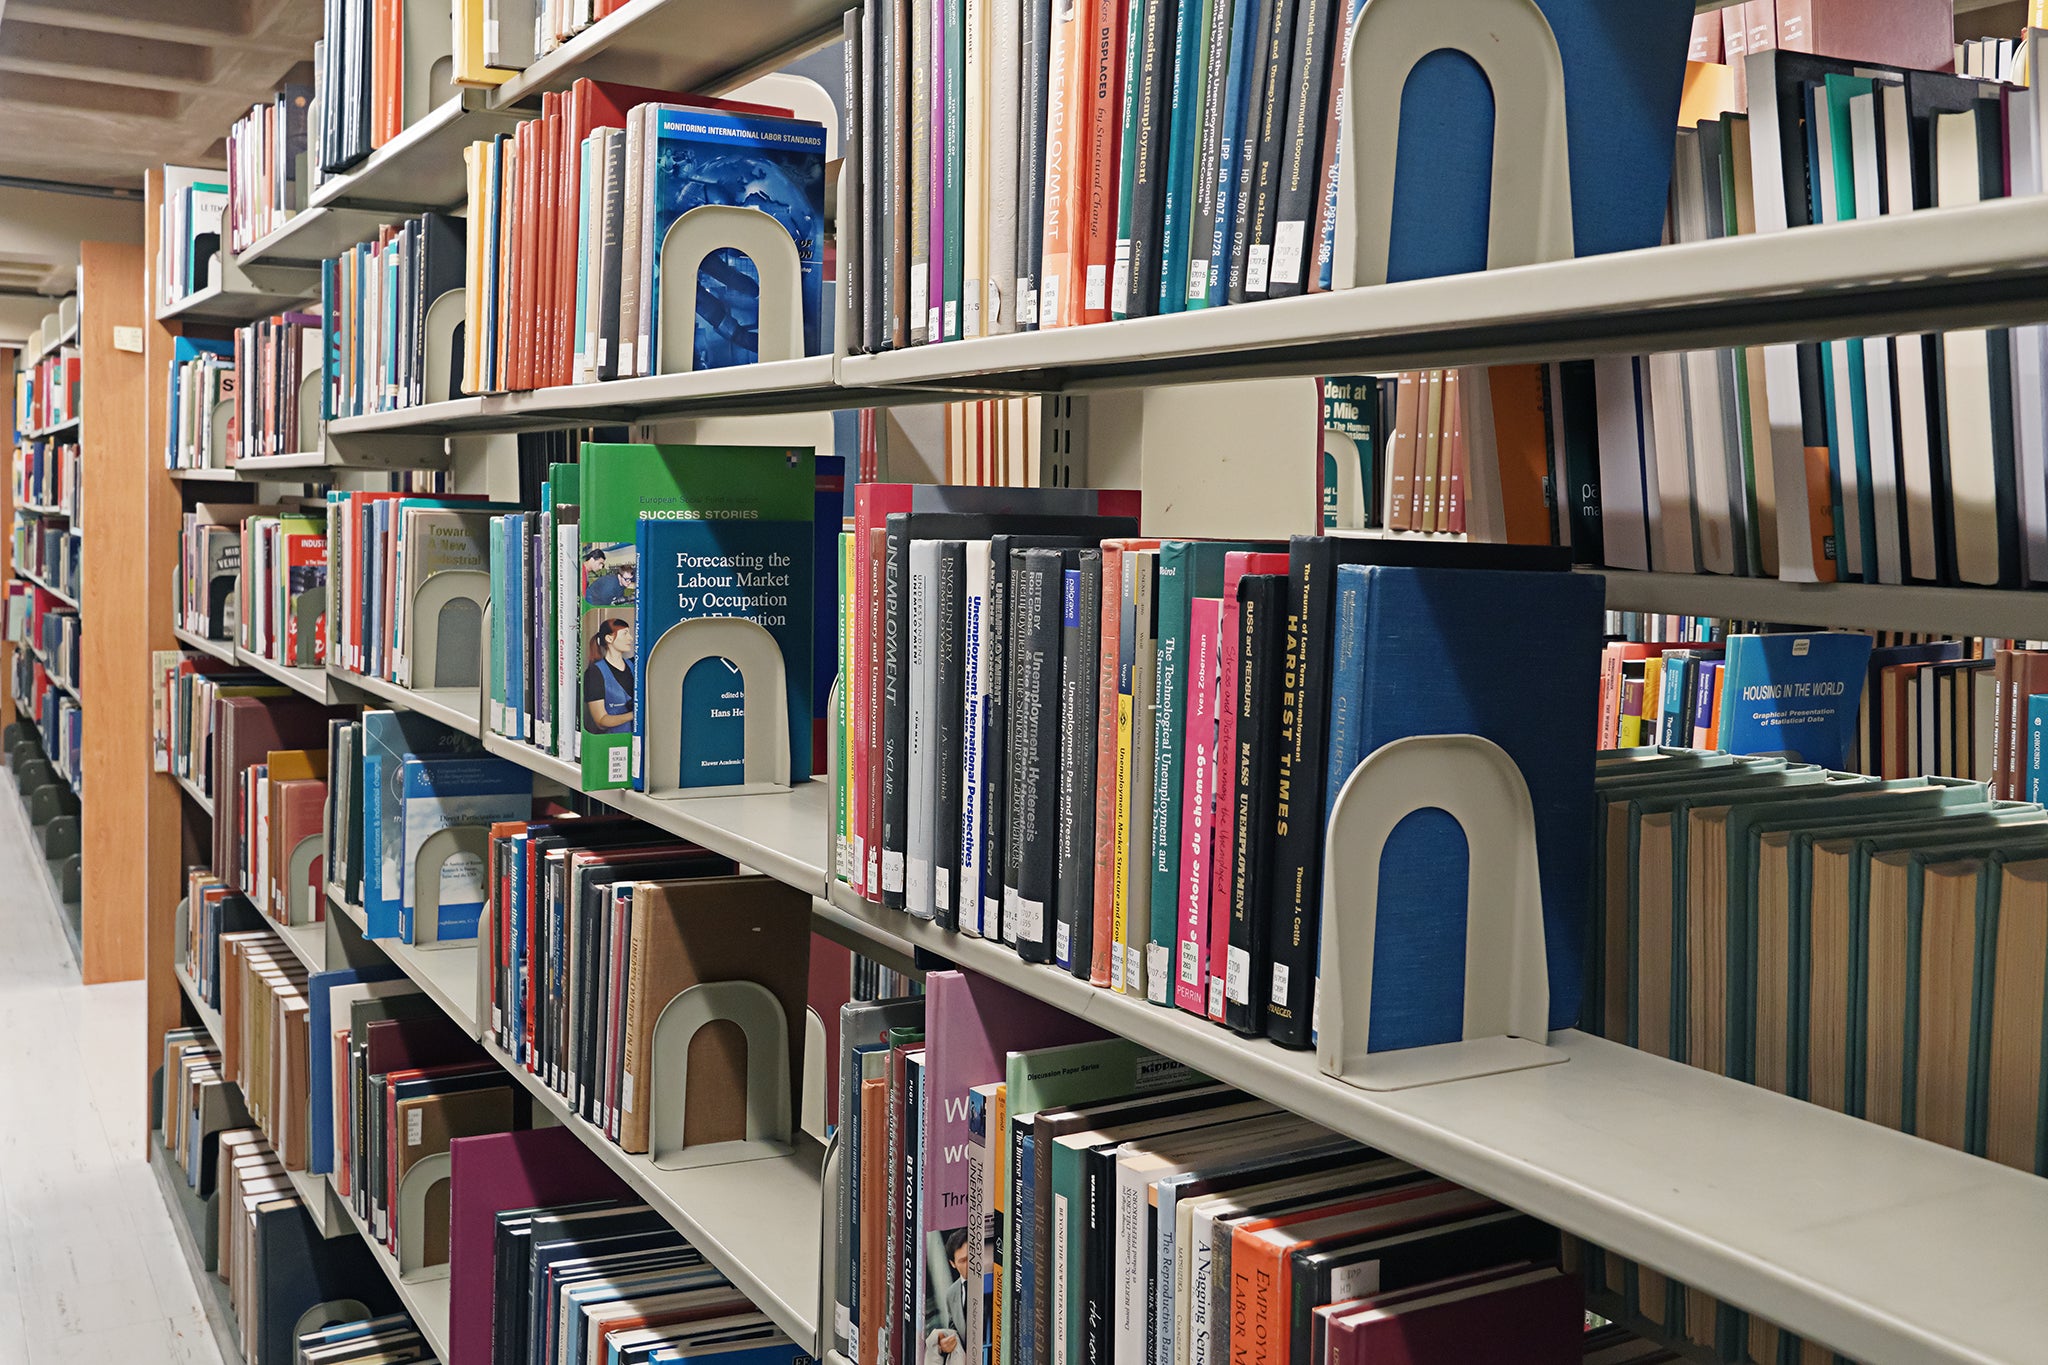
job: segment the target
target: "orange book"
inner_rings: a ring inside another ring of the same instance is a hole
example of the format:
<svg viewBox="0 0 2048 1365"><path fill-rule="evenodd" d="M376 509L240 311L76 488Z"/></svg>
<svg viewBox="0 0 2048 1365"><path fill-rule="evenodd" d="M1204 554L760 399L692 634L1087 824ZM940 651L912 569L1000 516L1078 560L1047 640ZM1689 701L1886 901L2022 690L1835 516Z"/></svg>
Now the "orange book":
<svg viewBox="0 0 2048 1365"><path fill-rule="evenodd" d="M1454 369L1445 371L1439 485L1440 494L1436 530L1461 534L1465 529L1465 494L1464 463L1466 455L1466 439L1463 384L1460 371Z"/></svg>
<svg viewBox="0 0 2048 1365"><path fill-rule="evenodd" d="M863 1308L859 1329L866 1340L856 1351L855 1359L871 1362L878 1360L888 1295L887 1212L888 1142L874 1139L861 1144L860 1243L858 1250L859 1301ZM860 1093L862 1128L863 1134L884 1135L888 1124L888 1081L879 1078L861 1080Z"/></svg>
<svg viewBox="0 0 2048 1365"><path fill-rule="evenodd" d="M1549 440L1543 367L1534 365L1492 366L1487 372L1487 391L1491 402L1495 455L1505 541L1512 544L1547 545L1551 542L1551 517L1543 489L1549 473Z"/></svg>
<svg viewBox="0 0 2048 1365"><path fill-rule="evenodd" d="M1396 413L1388 467L1389 490L1386 514L1388 527L1395 530L1415 530L1413 491L1415 480L1421 388L1420 372L1406 371L1400 374L1397 386Z"/></svg>
<svg viewBox="0 0 2048 1365"><path fill-rule="evenodd" d="M542 147L540 176L536 191L535 248L529 264L535 278L535 307L532 321L534 354L526 388L539 388L552 381L558 284L556 253L559 224L558 205L564 170L561 143L564 124L561 93L543 95L543 112L538 137Z"/></svg>
<svg viewBox="0 0 2048 1365"><path fill-rule="evenodd" d="M542 144L542 123L530 120L519 128L526 145L521 161L521 181L519 189L518 233L514 246L514 272L517 277L517 326L512 389L523 390L531 388L534 348L533 330L536 301L534 272L535 226L539 185L546 159Z"/></svg>
<svg viewBox="0 0 2048 1365"><path fill-rule="evenodd" d="M1043 250L1040 273L1038 322L1041 328L1077 325L1082 319L1081 248L1084 232L1080 222L1088 183L1084 161L1087 134L1085 110L1093 105L1088 80L1095 68L1091 48L1093 1L1065 0L1052 6L1045 118Z"/></svg>

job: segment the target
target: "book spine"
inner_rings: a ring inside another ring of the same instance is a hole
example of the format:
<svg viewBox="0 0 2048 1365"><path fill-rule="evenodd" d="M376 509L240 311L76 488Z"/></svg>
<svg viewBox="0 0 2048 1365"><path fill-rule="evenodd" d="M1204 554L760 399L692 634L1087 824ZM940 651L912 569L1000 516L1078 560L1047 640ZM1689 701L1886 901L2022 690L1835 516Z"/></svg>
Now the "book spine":
<svg viewBox="0 0 2048 1365"><path fill-rule="evenodd" d="M1080 250L1076 268L1081 291L1080 316L1083 324L1110 320L1110 277L1116 253L1117 190L1120 170L1121 127L1118 119L1121 106L1127 0L1091 0L1088 9L1086 77L1080 113L1085 127L1081 165L1075 169L1081 188Z"/></svg>
<svg viewBox="0 0 2048 1365"><path fill-rule="evenodd" d="M961 335L966 338L983 336L987 233L987 190L986 181L989 74L987 70L987 22L993 0L963 0L964 24L962 41L964 79L961 120L963 144L960 156L961 194L958 205L962 225L963 253L960 291Z"/></svg>
<svg viewBox="0 0 2048 1365"><path fill-rule="evenodd" d="M1198 551L1189 541L1169 541L1157 552L1157 621L1152 699L1150 811L1150 932L1147 963L1148 979L1158 1004L1172 1001L1182 890L1182 855L1184 828L1192 813L1182 805L1187 710L1190 596Z"/></svg>
<svg viewBox="0 0 2048 1365"><path fill-rule="evenodd" d="M1232 68L1231 40L1236 16L1243 5L1240 0L1212 0L1207 12L1206 60L1199 113L1199 134L1194 151L1190 183L1191 211L1185 301L1188 309L1209 307L1210 283L1216 256L1214 245L1218 221L1221 148L1226 135L1223 124L1224 106Z"/></svg>
<svg viewBox="0 0 2048 1365"><path fill-rule="evenodd" d="M1281 164L1284 149L1293 38L1298 0L1274 0L1271 26L1261 38L1266 68L1246 145L1251 154L1252 175L1247 189L1245 266L1241 291L1233 285L1230 302L1267 297Z"/></svg>
<svg viewBox="0 0 2048 1365"><path fill-rule="evenodd" d="M1101 551L1095 748L1093 921L1088 979L1097 987L1108 987L1111 976L1110 960L1116 944L1113 916L1116 898L1118 774L1118 672L1121 580L1124 551L1108 544Z"/></svg>
<svg viewBox="0 0 2048 1365"><path fill-rule="evenodd" d="M1085 550L1079 555L1077 568L1066 572L1062 600L1059 783L1059 871L1056 886L1057 927L1054 932L1054 961L1060 968L1086 980L1092 968L1096 769L1096 703L1099 691L1101 551Z"/></svg>
<svg viewBox="0 0 2048 1365"><path fill-rule="evenodd" d="M938 282L941 289L941 336L946 340L961 339L964 256L964 194L965 0L934 0L936 53L942 62L942 86L936 93L932 182L935 196L934 257L941 269Z"/></svg>
<svg viewBox="0 0 2048 1365"><path fill-rule="evenodd" d="M1016 947L1023 961L1051 962L1056 944L1057 909L1055 872L1058 857L1060 744L1067 720L1062 713L1062 632L1066 556L1058 551L1030 551L1027 556L1026 598L1020 602L1018 669L1013 670L1013 741L1018 747L1017 784L1011 803L1021 814L1013 820L1020 842Z"/></svg>
<svg viewBox="0 0 2048 1365"><path fill-rule="evenodd" d="M845 339L849 352L857 353L868 349L870 316L867 269L871 229L866 215L868 167L866 133L871 121L864 112L863 99L867 85L866 64L872 61L872 49L866 45L866 24L869 6L861 2L842 15L842 65L840 99L841 126L840 131L841 154L846 169L842 183L846 196L845 219L837 241L839 284L853 327L853 335Z"/></svg>
<svg viewBox="0 0 2048 1365"><path fill-rule="evenodd" d="M989 108L986 119L989 154L985 173L987 240L984 280L983 331L990 336L1015 332L1018 318L1019 150L1022 85L1020 70L1023 11L1021 0L978 0L989 7L991 18L989 42Z"/></svg>
<svg viewBox="0 0 2048 1365"><path fill-rule="evenodd" d="M942 220L943 194L933 195L938 182L933 174L943 145L942 80L943 44L936 53L932 42L936 23L942 27L945 0L910 0L909 187L910 344L922 344L940 339L930 322L941 302L943 237L933 231ZM935 270L934 255L941 263Z"/></svg>
<svg viewBox="0 0 2048 1365"><path fill-rule="evenodd" d="M1038 324L1041 328L1076 325L1080 320L1080 300L1075 278L1080 234L1077 219L1080 205L1083 85L1084 74L1091 69L1085 36L1087 7L1079 0L1052 0L1045 115L1043 249L1038 278L1039 295Z"/></svg>
<svg viewBox="0 0 2048 1365"><path fill-rule="evenodd" d="M904 1131L901 1203L895 1230L899 1233L896 1266L898 1280L893 1361L908 1362L918 1359L923 1336L920 1317L915 1311L920 1289L919 1282L919 1205L924 1183L923 1172L926 1129L926 1108L922 1056L906 1058L904 1089Z"/></svg>
<svg viewBox="0 0 2048 1365"><path fill-rule="evenodd" d="M933 897L935 917L943 929L958 930L960 915L960 878L963 741L963 601L965 586L965 546L959 541L941 543L938 564L934 650L935 708L937 712L935 774L932 829Z"/></svg>
<svg viewBox="0 0 2048 1365"><path fill-rule="evenodd" d="M882 902L891 908L905 907L909 768L909 679L908 672L909 552L908 529L900 524L887 529L885 571L885 630L882 666L883 751L882 756Z"/></svg>
<svg viewBox="0 0 2048 1365"><path fill-rule="evenodd" d="M1173 998L1177 1007L1197 1015L1207 1014L1207 940L1211 860L1214 845L1215 745L1216 654L1220 612L1220 600L1206 597L1191 603L1187 655L1187 691L1180 869L1180 895Z"/></svg>
<svg viewBox="0 0 2048 1365"><path fill-rule="evenodd" d="M1131 882L1128 898L1125 992L1162 1004L1164 999L1164 974L1152 971L1157 947L1152 934L1152 891L1155 861L1153 855L1155 751L1157 744L1157 569L1158 551L1144 551L1136 556L1139 570L1134 587L1135 655L1132 690L1133 701L1129 856L1127 862Z"/></svg>
<svg viewBox="0 0 2048 1365"><path fill-rule="evenodd" d="M1177 0L1175 20L1175 58L1168 104L1168 123L1162 170L1164 181L1160 259L1160 312L1186 311L1189 295L1189 261L1192 251L1193 179L1199 159L1203 103L1210 57L1209 33L1214 0Z"/></svg>
<svg viewBox="0 0 2048 1365"><path fill-rule="evenodd" d="M1327 746L1329 775L1323 805L1326 825L1344 784L1362 757L1358 749L1364 682L1365 631L1364 627L1365 575L1338 569L1337 601L1333 647L1329 731Z"/></svg>
<svg viewBox="0 0 2048 1365"><path fill-rule="evenodd" d="M1005 919L1004 889L1009 875L1008 797L1010 792L1009 745L1009 674L1015 657L1009 616L1012 569L1006 538L992 540L988 618L991 644L990 664L985 685L987 700L984 728L985 827L982 932L985 938L1008 942L1014 935Z"/></svg>
<svg viewBox="0 0 2048 1365"><path fill-rule="evenodd" d="M1309 292L1325 292L1333 287L1335 244L1341 177L1340 165L1342 124L1350 64L1350 39L1364 0L1338 0L1336 11L1338 24L1330 36L1333 45L1330 86L1325 103L1327 115L1323 123L1316 209L1311 240L1315 248L1307 285Z"/></svg>
<svg viewBox="0 0 2048 1365"><path fill-rule="evenodd" d="M1119 0L1123 13L1123 40L1118 104L1121 112L1118 139L1116 219L1110 293L1110 315L1114 320L1130 316L1132 275L1130 257L1134 215L1134 191L1138 138L1137 100L1141 82L1139 72L1143 43L1144 0Z"/></svg>
<svg viewBox="0 0 2048 1365"><path fill-rule="evenodd" d="M1331 35L1341 0L1298 0L1284 143L1276 200L1273 248L1268 284L1268 297L1294 296L1305 291L1305 268L1312 245L1307 236L1320 195L1320 166L1331 65L1335 47Z"/></svg>
<svg viewBox="0 0 2048 1365"><path fill-rule="evenodd" d="M1285 622L1285 693L1280 710L1293 721L1282 730L1278 767L1279 789L1288 793L1288 800L1276 807L1277 845L1268 901L1268 941L1272 959L1270 978L1256 985L1267 992L1268 1036L1286 1046L1305 1047L1309 1040L1309 994L1312 983L1320 893L1325 740L1331 679L1328 658L1334 589L1335 550L1326 542L1297 539L1292 557Z"/></svg>
<svg viewBox="0 0 2048 1365"><path fill-rule="evenodd" d="M937 719L934 637L938 628L936 610L938 545L936 541L911 541L909 555L907 667L908 671L908 699L905 755L908 763L904 887L907 912L920 918L933 918L933 879L934 755Z"/></svg>
<svg viewBox="0 0 2048 1365"><path fill-rule="evenodd" d="M912 134L912 109L923 84L913 81L917 44L912 40L916 17L913 0L886 0L892 13L887 47L888 73L884 86L887 163L884 169L884 210L890 250L883 267L889 308L889 346L901 349L922 336L923 288L912 283L923 258L913 255L912 240L914 167L919 166Z"/></svg>
<svg viewBox="0 0 2048 1365"><path fill-rule="evenodd" d="M1136 718L1133 693L1137 652L1135 600L1140 553L1125 552L1120 573L1117 667L1115 812L1110 978L1112 988L1121 994L1128 991L1129 946L1131 942L1132 786Z"/></svg>
<svg viewBox="0 0 2048 1365"><path fill-rule="evenodd" d="M1041 273L1044 249L1045 167L1053 0L1022 0L1022 101L1018 166L1016 269L1017 317L1019 330L1034 330L1039 326Z"/></svg>
<svg viewBox="0 0 2048 1365"><path fill-rule="evenodd" d="M1175 52L1175 0L1131 0L1134 8L1142 8L1143 20L1136 76L1138 89L1134 114L1137 129L1131 190L1133 201L1129 257L1130 293L1127 316L1150 316L1160 311L1159 285L1165 191L1165 176Z"/></svg>
<svg viewBox="0 0 2048 1365"><path fill-rule="evenodd" d="M1207 949L1204 1015L1217 1024L1224 1023L1224 987L1228 967L1232 895L1237 854L1237 750L1242 644L1241 611L1235 584L1228 584L1219 606L1216 651L1219 684L1215 706L1216 734L1212 767L1214 783L1206 939Z"/></svg>
<svg viewBox="0 0 2048 1365"><path fill-rule="evenodd" d="M965 655L962 685L959 851L960 870L956 914L960 929L975 936L981 933L985 875L983 826L985 793L984 764L985 687L989 656L987 609L989 563L986 545L969 546L965 554L962 625Z"/></svg>

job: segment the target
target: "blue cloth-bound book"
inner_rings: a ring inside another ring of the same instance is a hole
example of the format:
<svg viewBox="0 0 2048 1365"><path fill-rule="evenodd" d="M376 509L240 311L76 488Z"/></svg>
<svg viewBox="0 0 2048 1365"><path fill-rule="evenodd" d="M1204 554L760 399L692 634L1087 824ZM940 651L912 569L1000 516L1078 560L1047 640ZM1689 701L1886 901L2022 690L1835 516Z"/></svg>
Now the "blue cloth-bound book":
<svg viewBox="0 0 2048 1365"><path fill-rule="evenodd" d="M401 974L395 966L385 964L317 973L308 978L307 991L310 1038L316 1042L308 1051L309 1131L307 1170L316 1175L332 1170L333 1148L332 1078L332 1043L333 1033L330 991L335 987L397 978ZM318 1045L324 1039L328 1046Z"/></svg>
<svg viewBox="0 0 2048 1365"><path fill-rule="evenodd" d="M1735 755L1778 755L1832 769L1846 768L1873 642L1869 635L1848 633L1733 635L1728 641L1721 705L1720 748Z"/></svg>
<svg viewBox="0 0 2048 1365"><path fill-rule="evenodd" d="M1360 640L1356 679L1333 678L1336 694L1355 696L1353 765L1395 740L1424 735L1478 735L1500 746L1522 771L1532 802L1540 871L1553 1030L1577 1023L1582 992L1583 929L1591 883L1594 748L1585 738L1596 728L1604 583L1583 575L1345 565L1338 570L1339 602L1351 606ZM1452 1042L1462 1038L1468 851L1464 829L1442 809L1422 809L1401 820L1387 842L1380 869L1369 1045L1377 1052ZM1349 767L1330 775L1335 786L1349 777Z"/></svg>
<svg viewBox="0 0 2048 1365"><path fill-rule="evenodd" d="M1676 125L1694 8L1683 0L1536 0L1556 37L1563 65L1575 254L1582 256L1655 246L1660 241L1672 161L1672 130ZM1398 281L1485 269L1496 109L1493 92L1477 63L1447 46L1419 61L1401 93L1402 135L1396 160L1395 207L1388 279ZM1526 125L1527 112L1501 110L1504 127Z"/></svg>

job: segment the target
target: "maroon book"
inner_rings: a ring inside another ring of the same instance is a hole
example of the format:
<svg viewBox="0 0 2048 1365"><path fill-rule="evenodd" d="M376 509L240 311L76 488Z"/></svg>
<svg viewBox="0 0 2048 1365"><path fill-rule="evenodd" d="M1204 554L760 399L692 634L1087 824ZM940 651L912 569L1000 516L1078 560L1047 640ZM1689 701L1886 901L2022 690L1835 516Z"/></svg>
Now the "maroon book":
<svg viewBox="0 0 2048 1365"><path fill-rule="evenodd" d="M1497 1277L1465 1277L1362 1300L1359 1307L1331 1319L1328 1335L1330 1365L1462 1365L1476 1361L1512 1361L1519 1365L1580 1365L1585 1324L1581 1281L1554 1268L1507 1270Z"/></svg>

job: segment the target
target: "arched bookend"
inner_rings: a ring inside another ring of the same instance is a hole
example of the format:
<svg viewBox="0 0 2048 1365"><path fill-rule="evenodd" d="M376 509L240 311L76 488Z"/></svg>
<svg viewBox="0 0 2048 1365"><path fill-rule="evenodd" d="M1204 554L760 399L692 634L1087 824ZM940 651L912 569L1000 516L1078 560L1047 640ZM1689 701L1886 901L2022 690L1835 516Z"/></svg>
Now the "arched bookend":
<svg viewBox="0 0 2048 1365"><path fill-rule="evenodd" d="M1337 529L1363 529L1366 525L1365 493L1356 443L1350 435L1333 427L1324 430L1324 451L1326 457L1334 461L1335 473Z"/></svg>
<svg viewBox="0 0 2048 1365"><path fill-rule="evenodd" d="M1449 49L1466 55L1480 68L1493 90L1495 113L1487 263L1489 270L1570 258L1574 253L1566 99L1562 58L1555 35L1535 0L1368 0L1352 28L1342 114L1339 203L1333 274L1336 289L1387 283L1395 211L1395 180L1403 94L1413 67L1433 52Z"/></svg>
<svg viewBox="0 0 2048 1365"><path fill-rule="evenodd" d="M322 879L313 872L323 855L324 838L323 834L311 834L301 839L293 848L288 858L286 878L286 922L293 927L314 923L314 910L324 894L320 884Z"/></svg>
<svg viewBox="0 0 2048 1365"><path fill-rule="evenodd" d="M825 782L827 791L838 791L842 736L840 701L843 678L836 677L829 691L826 713L826 765ZM823 866L835 868L837 877L851 879L854 853L850 840L841 840L837 828L829 826L825 832L826 846L823 851Z"/></svg>
<svg viewBox="0 0 2048 1365"><path fill-rule="evenodd" d="M465 318L466 289L458 288L441 293L428 307L424 319L422 368L423 380L423 401L429 403L445 401L455 396L454 368L460 353L459 336Z"/></svg>
<svg viewBox="0 0 2048 1365"><path fill-rule="evenodd" d="M413 947L430 948L444 946L438 934L441 904L440 889L442 872L448 862L458 857L469 856L483 862L489 857L489 828L482 825L462 825L437 830L423 841L414 863ZM460 943L467 944L474 941L465 937Z"/></svg>
<svg viewBox="0 0 2048 1365"><path fill-rule="evenodd" d="M304 668L320 667L320 661L315 655L315 642L325 610L325 598L324 587L299 593L293 605L298 631L297 639L299 650L297 657L285 661L288 666Z"/></svg>
<svg viewBox="0 0 2048 1365"><path fill-rule="evenodd" d="M324 437L324 421L322 415L323 381L324 376L321 370L315 369L301 378L297 394L299 445L301 450L310 452L322 450Z"/></svg>
<svg viewBox="0 0 2048 1365"><path fill-rule="evenodd" d="M210 448L216 459L225 459L225 454L229 447L229 427L234 414L235 403L231 398L215 403L209 414Z"/></svg>
<svg viewBox="0 0 2048 1365"><path fill-rule="evenodd" d="M765 627L744 617L702 617L680 621L663 632L647 656L645 696L639 699L645 713L645 792L662 797L748 794L790 788L791 772L786 666L779 646ZM745 695L742 779L739 784L685 788L681 787L682 695L686 677L695 665L707 659L725 659L739 670Z"/></svg>
<svg viewBox="0 0 2048 1365"><path fill-rule="evenodd" d="M428 576L414 596L410 621L413 645L408 674L411 686L424 690L476 687L480 680L483 649L482 612L489 593L489 573L475 570L448 570Z"/></svg>
<svg viewBox="0 0 2048 1365"><path fill-rule="evenodd" d="M801 1055L803 1068L800 1086L800 1109L797 1120L799 1129L824 1141L831 1120L827 1117L830 1098L826 1093L826 1059L829 1054L828 1036L823 1019L816 1008L807 1006L804 1017L805 1034Z"/></svg>
<svg viewBox="0 0 2048 1365"><path fill-rule="evenodd" d="M374 1316L368 1306L360 1301L352 1299L340 1299L321 1302L306 1310L298 1319L291 1335L295 1341L303 1335L329 1327L364 1320Z"/></svg>
<svg viewBox="0 0 2048 1365"><path fill-rule="evenodd" d="M1366 758L1344 784L1330 818L1325 853L1317 1055L1322 1072L1363 1090L1395 1090L1564 1062L1568 1055L1548 1046L1549 985L1533 810L1526 783L1512 759L1493 741L1470 735L1412 737L1385 745ZM1464 829L1469 856L1463 1038L1459 1042L1373 1053L1369 1036L1381 857L1389 837L1406 815L1432 807L1452 815Z"/></svg>
<svg viewBox="0 0 2048 1365"><path fill-rule="evenodd" d="M720 205L700 205L677 217L664 236L659 256L659 341L657 374L683 373L693 370L698 278L703 259L718 249L735 249L748 257L758 275L757 360L763 362L800 358L805 354L800 262L795 242L780 221L757 209Z"/></svg>
<svg viewBox="0 0 2048 1365"><path fill-rule="evenodd" d="M428 1239L428 1208L434 1189L451 1180L451 1155L441 1152L420 1158L399 1181L395 1218L397 1253L401 1280L408 1283L444 1278L450 1273L446 1259L430 1266L425 1263Z"/></svg>
<svg viewBox="0 0 2048 1365"><path fill-rule="evenodd" d="M659 1169L680 1169L785 1156L792 1151L787 1019L776 995L758 982L735 981L702 982L678 994L663 1008L653 1031L649 1063L649 1156ZM688 1147L684 1141L690 1046L699 1029L717 1020L736 1024L745 1036L747 1063L745 1138Z"/></svg>
<svg viewBox="0 0 2048 1365"><path fill-rule="evenodd" d="M447 100L462 93L452 85L454 23L451 5L415 1L404 5L402 123L409 128Z"/></svg>

